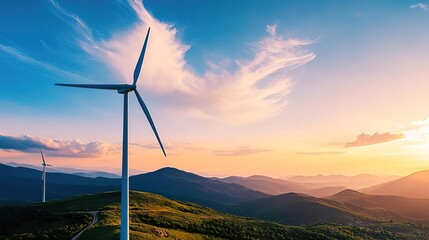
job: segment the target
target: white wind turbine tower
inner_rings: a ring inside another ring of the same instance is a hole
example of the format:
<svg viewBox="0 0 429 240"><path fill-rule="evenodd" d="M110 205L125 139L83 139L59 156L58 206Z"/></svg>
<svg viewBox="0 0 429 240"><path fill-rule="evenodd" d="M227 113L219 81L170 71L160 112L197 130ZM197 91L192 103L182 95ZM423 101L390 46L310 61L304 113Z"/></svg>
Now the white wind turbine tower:
<svg viewBox="0 0 429 240"><path fill-rule="evenodd" d="M109 90L115 90L120 94L124 95L123 129L122 165L121 204L121 223L120 240L129 240L129 183L128 160L128 93L134 91L142 109L152 129L163 152L164 156L167 156L157 131L148 109L145 104L138 91L136 85L138 79L147 45L150 29L149 27L146 37L141 53L134 71L133 81L132 85L128 84L55 84L61 86L98 89Z"/></svg>
<svg viewBox="0 0 429 240"><path fill-rule="evenodd" d="M43 184L42 195L42 200L43 204L45 202L46 186L46 166L53 166L49 164L46 164L42 150L40 150L40 151L42 158L42 162L43 160L42 164L43 168L42 179Z"/></svg>

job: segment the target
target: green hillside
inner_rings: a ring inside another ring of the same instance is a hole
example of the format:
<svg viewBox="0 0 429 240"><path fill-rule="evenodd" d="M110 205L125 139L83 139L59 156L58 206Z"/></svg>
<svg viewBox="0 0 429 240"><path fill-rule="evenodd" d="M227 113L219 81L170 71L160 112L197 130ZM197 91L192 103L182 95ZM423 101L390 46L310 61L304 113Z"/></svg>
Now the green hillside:
<svg viewBox="0 0 429 240"><path fill-rule="evenodd" d="M370 227L332 225L328 224L307 226L289 226L275 223L223 214L214 210L189 203L173 201L158 195L140 192L130 192L130 199L131 219L130 230L131 239L233 239L389 239L427 239L429 235L428 229L410 224L392 222L376 224ZM0 224L0 239L69 239L87 225L91 220L90 214L82 213L89 211L99 211L99 221L89 230L82 235L81 240L114 239L119 239L120 199L120 192L112 192L99 194L82 196L70 199L22 207L16 207L0 208L2 218Z"/></svg>

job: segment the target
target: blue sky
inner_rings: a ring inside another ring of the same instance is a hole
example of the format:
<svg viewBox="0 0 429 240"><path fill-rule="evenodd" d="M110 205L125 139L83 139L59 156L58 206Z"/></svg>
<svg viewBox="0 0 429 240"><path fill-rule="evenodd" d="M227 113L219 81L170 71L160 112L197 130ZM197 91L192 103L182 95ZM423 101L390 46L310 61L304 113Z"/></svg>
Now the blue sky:
<svg viewBox="0 0 429 240"><path fill-rule="evenodd" d="M409 130L398 127L427 118L429 113L421 107L429 103L426 97L429 54L428 1L172 1L158 0L139 2L114 0L108 1L5 1L0 3L0 69L2 73L0 93L0 134L17 138L27 135L40 141L56 139L77 155L88 152L88 142L104 142L117 152L121 137L121 96L110 92L63 89L53 83L97 83L130 82L137 55L148 25L153 29L139 84L163 138L173 151L171 165L196 171L217 172L252 162L251 167L242 174L256 173L263 159L270 159L270 166L288 166L300 173L316 173L292 161L300 159L307 164L318 164L318 160L331 161L322 172L383 172L382 168L372 167L353 170L348 167L334 168L345 158L359 165L358 158L385 158L385 154L374 156L372 150L344 150L343 146L361 134L388 133L399 134ZM134 150L139 157L147 150L151 159L161 160L161 152L149 146L155 142L135 100L131 99L131 141L147 147ZM386 150L392 156L392 174L428 167L426 152L409 152L393 153ZM7 148L2 161L14 160L31 161L28 153L18 154ZM65 149L59 164L74 165L76 160L67 160L71 155ZM409 164L407 170L400 170L403 163L397 159L411 156L416 161ZM268 174L283 174L275 167L265 167L261 170ZM82 151L69 146L72 139L80 139ZM95 148L98 154L81 155L107 159L102 150ZM206 160L195 167L186 160ZM148 167L153 169L167 163L156 163ZM221 153L231 153L223 159L217 156ZM112 157L110 165L115 165L116 157ZM208 161L220 162L216 167ZM205 149L196 152L192 148ZM301 153L310 153L311 158ZM341 156L335 153L348 153Z"/></svg>

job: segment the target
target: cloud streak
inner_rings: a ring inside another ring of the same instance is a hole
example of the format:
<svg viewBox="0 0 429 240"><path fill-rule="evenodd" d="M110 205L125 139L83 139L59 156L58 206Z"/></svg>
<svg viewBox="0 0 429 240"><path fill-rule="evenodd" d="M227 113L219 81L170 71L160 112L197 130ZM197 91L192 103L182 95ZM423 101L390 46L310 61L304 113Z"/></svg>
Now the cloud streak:
<svg viewBox="0 0 429 240"><path fill-rule="evenodd" d="M326 151L320 152L314 151L316 152L297 152L297 154L302 155L309 155L316 156L333 155L338 155L343 154L346 152L334 151Z"/></svg>
<svg viewBox="0 0 429 240"><path fill-rule="evenodd" d="M235 149L216 150L212 153L217 156L228 156L232 157L243 156L251 155L263 152L271 151L273 150L267 149L258 148L244 147L239 147Z"/></svg>
<svg viewBox="0 0 429 240"><path fill-rule="evenodd" d="M401 133L397 134L388 132L384 133L380 133L382 134L377 133L371 134L362 133L356 137L355 141L347 143L346 143L344 147L348 148L349 147L358 147L371 145L384 143L389 142L396 140L401 139L405 137L405 135Z"/></svg>
<svg viewBox="0 0 429 240"><path fill-rule="evenodd" d="M154 18L144 7L141 1L129 1L129 4L138 17L138 22L134 28L121 32L106 40L96 41L91 38L87 42L87 33L91 31L81 19L67 12L55 4L57 11L75 21L74 25L81 26L79 32L83 33L81 46L86 52L105 64L126 82L132 82L131 78L147 29L151 26L151 35L142 70L139 83L150 95L166 106L173 106L177 112L185 112L194 116L238 124L244 124L261 120L277 115L284 110L287 104L286 97L291 90L293 83L287 72L311 61L315 58L314 54L303 49L313 42L299 39L287 39L277 35L276 25L267 25L268 36L256 42L249 44L254 52L254 57L250 59L236 60L234 67L211 64L209 69L203 74L196 74L184 58L190 47L180 41L177 30L173 25L161 22ZM232 71L226 69L237 69Z"/></svg>
<svg viewBox="0 0 429 240"><path fill-rule="evenodd" d="M420 3L416 3L418 4L411 5L410 8L413 9L421 9L425 11L429 10L428 9L428 5L426 4Z"/></svg>
<svg viewBox="0 0 429 240"><path fill-rule="evenodd" d="M70 72L57 67L53 65L46 62L35 59L19 50L11 46L5 45L0 43L0 51L1 51L23 62L29 63L45 69L58 75L63 76L70 77L68 78L79 80L87 80L87 79L75 73Z"/></svg>
<svg viewBox="0 0 429 240"><path fill-rule="evenodd" d="M73 27L76 31L80 32L84 37L86 41L93 41L93 36L91 28L80 18L76 15L71 13L65 9L60 6L56 1L52 0L48 0L48 1L53 8L51 11L53 14L66 23Z"/></svg>
<svg viewBox="0 0 429 240"><path fill-rule="evenodd" d="M28 153L34 153L39 151L40 149L45 150L52 156L64 157L79 158L94 158L103 156L109 154L113 154L118 152L118 150L107 143L100 141L85 143L78 139L74 140L66 140L44 139L27 135L19 136L11 136L0 134L0 149L8 151L16 151Z"/></svg>

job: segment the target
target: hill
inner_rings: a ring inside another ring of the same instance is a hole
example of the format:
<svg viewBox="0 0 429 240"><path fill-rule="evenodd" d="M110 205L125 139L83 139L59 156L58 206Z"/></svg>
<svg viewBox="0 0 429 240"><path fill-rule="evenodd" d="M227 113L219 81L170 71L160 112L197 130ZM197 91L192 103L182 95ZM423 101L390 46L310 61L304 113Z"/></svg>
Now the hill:
<svg viewBox="0 0 429 240"><path fill-rule="evenodd" d="M418 198L429 199L429 169L424 171L420 171L399 179L382 184L378 185L368 188L360 190L360 192L377 195L394 195L412 198Z"/></svg>
<svg viewBox="0 0 429 240"><path fill-rule="evenodd" d="M367 225L376 222L386 222L392 219L401 220L398 216L389 212L380 210L375 211L351 205L342 204L342 203L326 199L317 198L306 195L294 193L285 194L247 202L239 204L228 209L228 212L239 215L273 221L279 223L296 225L322 223L331 223L359 225Z"/></svg>
<svg viewBox="0 0 429 240"><path fill-rule="evenodd" d="M226 183L216 180L202 177L198 175L173 168L163 168L156 171L149 173L134 176L130 178L130 184L132 189L141 191L145 191L155 193L175 199L179 200L195 202L207 206L214 207L218 209L223 209L224 205L230 205L245 201L263 198L269 196L269 195L256 191L252 190L240 185L232 183Z"/></svg>
<svg viewBox="0 0 429 240"><path fill-rule="evenodd" d="M401 215L406 217L413 218L420 221L429 223L429 199L416 199L390 195L374 195L364 194L356 191L350 190L345 190L327 198L328 199L361 207L375 209L384 209Z"/></svg>
<svg viewBox="0 0 429 240"><path fill-rule="evenodd" d="M395 222L387 224L378 224L370 227L339 225L289 226L275 223L223 214L214 210L189 203L173 201L158 195L131 191L130 196L130 239L138 240L149 239L241 239L285 239L384 239L424 239L429 237L427 229L418 226ZM69 239L92 220L84 211L99 211L99 221L81 236L81 240L119 239L120 199L120 192L110 192L93 195L82 196L69 199L21 207L0 208L0 213L4 216L0 220L0 239L52 239Z"/></svg>

